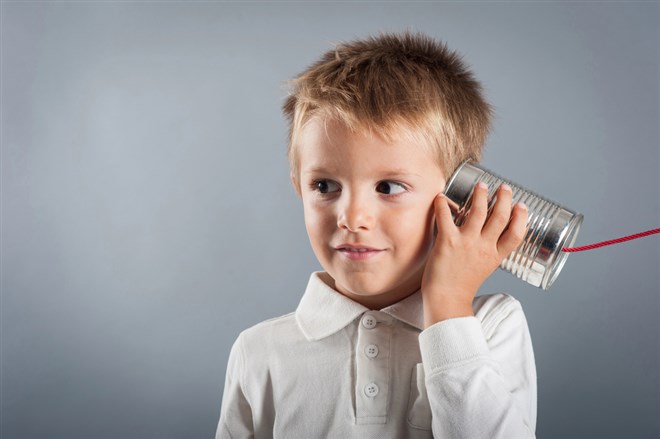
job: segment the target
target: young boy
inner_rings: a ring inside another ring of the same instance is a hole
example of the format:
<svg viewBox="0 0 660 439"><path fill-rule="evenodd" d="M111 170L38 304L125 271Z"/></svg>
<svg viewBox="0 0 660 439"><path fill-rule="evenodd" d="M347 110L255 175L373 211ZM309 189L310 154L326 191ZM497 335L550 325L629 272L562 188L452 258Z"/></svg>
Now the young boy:
<svg viewBox="0 0 660 439"><path fill-rule="evenodd" d="M482 96L480 87L457 54L422 34L386 34L337 46L293 81L293 89L283 108L290 123L289 155L292 183L304 206L305 223L312 247L325 272L313 273L296 312L258 324L240 334L230 353L217 438L503 438L510 439L534 437L536 418L536 374L530 336L521 306L515 299L503 294L475 297L478 288L523 238L527 217L525 205L511 205L511 188L498 187L497 200L489 214L486 186L476 185L467 221L460 228L453 223L450 205L442 193L450 173L465 159L478 159L489 128L491 109Z"/></svg>

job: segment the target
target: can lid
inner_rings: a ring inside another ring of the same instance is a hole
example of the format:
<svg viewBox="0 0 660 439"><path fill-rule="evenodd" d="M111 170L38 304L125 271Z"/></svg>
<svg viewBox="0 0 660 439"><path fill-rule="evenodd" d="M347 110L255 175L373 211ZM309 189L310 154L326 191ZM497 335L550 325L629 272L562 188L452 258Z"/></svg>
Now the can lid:
<svg viewBox="0 0 660 439"><path fill-rule="evenodd" d="M477 166L472 160L467 160L460 165L453 174L448 181L444 191L445 196L461 207L468 201L474 186L485 171Z"/></svg>
<svg viewBox="0 0 660 439"><path fill-rule="evenodd" d="M548 290L557 278L563 267L570 253L561 251L562 247L570 247L575 242L584 218L582 214L578 213L574 213L557 243L553 253L553 260L548 262L548 268L544 276L540 286L544 290ZM571 211L564 211L569 213Z"/></svg>

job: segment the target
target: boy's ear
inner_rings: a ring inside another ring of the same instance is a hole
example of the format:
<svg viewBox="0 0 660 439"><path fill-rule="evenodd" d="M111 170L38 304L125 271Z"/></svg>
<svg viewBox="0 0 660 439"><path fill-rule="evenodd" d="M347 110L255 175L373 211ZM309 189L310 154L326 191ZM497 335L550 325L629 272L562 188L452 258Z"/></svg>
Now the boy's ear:
<svg viewBox="0 0 660 439"><path fill-rule="evenodd" d="M290 174L290 179L295 191L300 198L301 196L300 185L296 178L296 177L293 171L291 171Z"/></svg>

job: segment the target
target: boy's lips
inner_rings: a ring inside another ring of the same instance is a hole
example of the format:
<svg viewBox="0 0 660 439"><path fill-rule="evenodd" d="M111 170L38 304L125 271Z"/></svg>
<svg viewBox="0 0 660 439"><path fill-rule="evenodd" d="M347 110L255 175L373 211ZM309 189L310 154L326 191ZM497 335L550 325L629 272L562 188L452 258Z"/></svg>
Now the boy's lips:
<svg viewBox="0 0 660 439"><path fill-rule="evenodd" d="M341 244L335 247L338 252L347 258L351 260L365 260L373 257L386 250L376 248L369 246L361 244L354 244L344 243L346 244Z"/></svg>

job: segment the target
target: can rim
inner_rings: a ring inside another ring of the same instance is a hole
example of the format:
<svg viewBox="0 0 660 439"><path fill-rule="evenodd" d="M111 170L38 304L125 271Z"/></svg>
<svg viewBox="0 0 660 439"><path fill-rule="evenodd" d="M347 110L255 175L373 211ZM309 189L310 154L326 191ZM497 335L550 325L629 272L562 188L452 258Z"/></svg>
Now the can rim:
<svg viewBox="0 0 660 439"><path fill-rule="evenodd" d="M558 250L554 260L549 263L549 268L541 283L541 288L544 290L548 290L557 278L561 271L570 253L561 251L562 248L572 246L576 240L583 221L584 217L581 213L576 213L569 222L564 234L560 239L558 243Z"/></svg>
<svg viewBox="0 0 660 439"><path fill-rule="evenodd" d="M473 163L474 161L470 159L466 159L468 160L463 161L454 171L447 182L443 191L444 192L446 193L453 183L462 169L462 168L468 164Z"/></svg>

